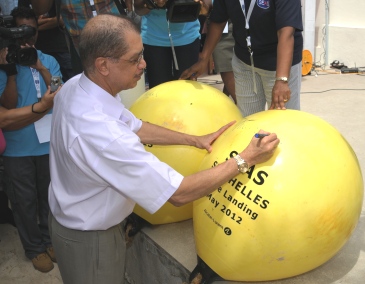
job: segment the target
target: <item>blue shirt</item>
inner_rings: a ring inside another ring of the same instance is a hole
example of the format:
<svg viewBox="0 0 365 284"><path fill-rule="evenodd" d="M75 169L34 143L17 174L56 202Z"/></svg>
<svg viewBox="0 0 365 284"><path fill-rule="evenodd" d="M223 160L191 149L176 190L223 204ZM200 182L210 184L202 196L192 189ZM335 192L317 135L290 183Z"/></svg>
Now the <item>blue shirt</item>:
<svg viewBox="0 0 365 284"><path fill-rule="evenodd" d="M40 144L36 133L34 124L33 123L18 130L10 131L4 131L4 135L6 142L6 148L3 154L5 156L13 157L36 156L47 154L49 154L49 142ZM29 67L17 65L16 83L18 92L18 99L17 108L31 105L37 101L37 93L33 77ZM38 56L42 63L49 71L52 76L61 76L59 65L53 57L42 53L41 51L37 51ZM0 70L0 94L2 94L6 86L7 80L7 76L4 71ZM40 73L39 75L40 79L41 95L43 96L47 89L46 85Z"/></svg>
<svg viewBox="0 0 365 284"><path fill-rule="evenodd" d="M166 10L163 9L159 10L152 10L149 14L142 16L141 27L141 33L142 39L144 44L167 47L171 45L169 37L168 26L166 15ZM193 42L198 38L200 38L200 24L199 20L193 22L177 23L169 23L171 33L174 46L180 46L189 44Z"/></svg>

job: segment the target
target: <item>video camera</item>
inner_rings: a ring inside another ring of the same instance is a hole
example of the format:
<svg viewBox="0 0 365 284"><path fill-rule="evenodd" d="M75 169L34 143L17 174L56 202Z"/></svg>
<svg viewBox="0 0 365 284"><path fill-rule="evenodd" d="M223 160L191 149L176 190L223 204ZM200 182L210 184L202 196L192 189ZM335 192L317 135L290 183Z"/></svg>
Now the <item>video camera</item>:
<svg viewBox="0 0 365 284"><path fill-rule="evenodd" d="M13 25L13 16L0 16L0 49L8 47L8 53L6 59L8 63L13 63L18 64L24 66L29 66L35 64L37 61L38 57L36 49L31 47L21 48L20 44L17 41L20 39L26 39L31 37L36 34L36 29L30 26L24 25L17 27Z"/></svg>
<svg viewBox="0 0 365 284"><path fill-rule="evenodd" d="M201 7L199 2L195 2L194 0L168 0L166 4L167 12L167 19L171 22L173 23L190 22L197 20L200 12Z"/></svg>

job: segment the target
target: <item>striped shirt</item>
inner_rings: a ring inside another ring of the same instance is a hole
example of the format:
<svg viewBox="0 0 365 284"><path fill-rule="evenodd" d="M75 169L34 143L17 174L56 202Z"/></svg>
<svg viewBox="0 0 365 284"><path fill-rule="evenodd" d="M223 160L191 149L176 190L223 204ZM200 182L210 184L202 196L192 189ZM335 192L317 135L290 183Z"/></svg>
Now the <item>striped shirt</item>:
<svg viewBox="0 0 365 284"><path fill-rule="evenodd" d="M61 15L65 24L65 26L69 33L72 39L76 49L78 50L79 38L81 31L85 26L87 21L93 17L92 7L89 0L61 0ZM97 14L103 14L107 13L120 14L113 0L94 0L94 4L93 6Z"/></svg>

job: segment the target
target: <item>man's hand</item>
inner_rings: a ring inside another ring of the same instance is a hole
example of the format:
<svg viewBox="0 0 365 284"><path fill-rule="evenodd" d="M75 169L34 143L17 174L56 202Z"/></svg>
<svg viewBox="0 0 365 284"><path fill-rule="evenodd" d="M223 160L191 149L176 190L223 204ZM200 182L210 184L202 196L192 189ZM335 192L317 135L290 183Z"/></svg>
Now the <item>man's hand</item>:
<svg viewBox="0 0 365 284"><path fill-rule="evenodd" d="M212 8L212 1L210 0L193 0L196 2L200 2L200 4L201 6L199 15L203 15L205 16L209 14Z"/></svg>
<svg viewBox="0 0 365 284"><path fill-rule="evenodd" d="M8 64L7 60L6 62L6 57L8 52L8 48L6 47L0 50L0 64Z"/></svg>
<svg viewBox="0 0 365 284"><path fill-rule="evenodd" d="M210 154L212 150L212 145L217 138L232 125L235 124L235 121L233 121L229 123L220 128L218 131L205 135L201 136L197 136L196 147L202 149L206 149Z"/></svg>
<svg viewBox="0 0 365 284"><path fill-rule="evenodd" d="M55 92L51 92L50 86L48 86L48 88L46 92L42 97L38 104L35 105L35 111L41 113L50 109L53 107L53 102L54 98L62 86L59 86L57 90Z"/></svg>
<svg viewBox="0 0 365 284"><path fill-rule="evenodd" d="M161 8L165 6L167 1L168 0L155 0L157 1L153 1L157 6Z"/></svg>
<svg viewBox="0 0 365 284"><path fill-rule="evenodd" d="M286 109L285 104L290 100L291 92L287 82L277 81L276 81L274 86L272 90L272 100L271 104L269 108L271 110L276 109L280 110L284 110Z"/></svg>
<svg viewBox="0 0 365 284"><path fill-rule="evenodd" d="M198 62L193 65L189 68L184 71L181 75L179 79L186 80L188 79L196 81L199 76L203 74L206 69L208 65L208 60L203 59L199 58Z"/></svg>
<svg viewBox="0 0 365 284"><path fill-rule="evenodd" d="M267 132L260 130L259 133L270 134L262 138L257 138L253 137L250 142L248 146L239 154L248 164L250 168L253 165L262 163L270 159L273 155L276 149L280 142L276 134Z"/></svg>

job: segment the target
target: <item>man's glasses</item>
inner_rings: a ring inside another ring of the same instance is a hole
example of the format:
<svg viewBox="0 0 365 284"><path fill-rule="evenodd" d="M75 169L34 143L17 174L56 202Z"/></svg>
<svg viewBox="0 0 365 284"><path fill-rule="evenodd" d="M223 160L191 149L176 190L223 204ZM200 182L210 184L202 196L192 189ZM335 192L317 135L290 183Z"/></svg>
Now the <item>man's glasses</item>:
<svg viewBox="0 0 365 284"><path fill-rule="evenodd" d="M140 63L143 57L144 48L143 50L142 48L142 50L139 54L137 59L133 59L125 60L127 59L123 59L121 60L126 61L132 64L133 65L137 65L137 67Z"/></svg>

